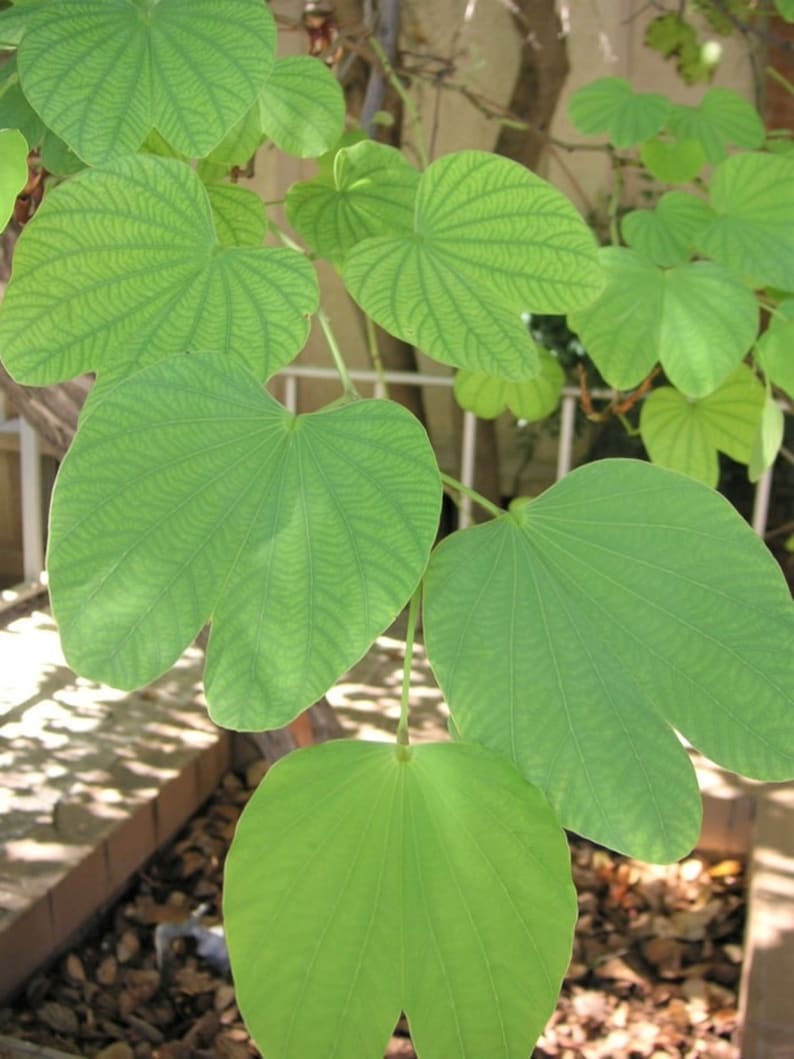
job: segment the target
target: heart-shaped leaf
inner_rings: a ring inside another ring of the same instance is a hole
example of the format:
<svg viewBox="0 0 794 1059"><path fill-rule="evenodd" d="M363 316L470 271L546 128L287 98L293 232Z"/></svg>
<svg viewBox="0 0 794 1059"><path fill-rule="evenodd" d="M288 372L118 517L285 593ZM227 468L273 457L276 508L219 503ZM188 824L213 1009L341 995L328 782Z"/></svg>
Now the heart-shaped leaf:
<svg viewBox="0 0 794 1059"><path fill-rule="evenodd" d="M441 158L422 174L418 188L412 234L370 239L356 245L345 259L342 278L355 299L382 327L442 362L511 379L527 379L539 371L537 353L522 319L523 311L560 313L591 301L603 283L592 234L568 201L555 189L520 165L498 156L468 150Z"/></svg>
<svg viewBox="0 0 794 1059"><path fill-rule="evenodd" d="M308 315L316 309L318 294L314 269L302 255L286 249L220 248L206 189L190 167L174 160L143 156L120 160L104 169L85 172L51 192L16 246L13 277L0 310L0 339L7 368L21 381L43 386L92 370L111 374L182 351L239 354L263 380L292 359L305 343L309 328Z"/></svg>
<svg viewBox="0 0 794 1059"><path fill-rule="evenodd" d="M719 474L718 449L738 462L749 463L761 422L765 398L764 389L752 371L744 365L740 366L717 390L699 400L692 400L671 387L661 387L653 391L643 403L640 420L641 437L652 460L662 466L685 473L709 486L717 487Z"/></svg>
<svg viewBox="0 0 794 1059"><path fill-rule="evenodd" d="M156 127L169 143L186 155L203 157L222 139L253 102L273 66L275 46L275 24L268 8L258 0L142 0L138 4L119 0L44 0L27 26L19 48L18 61L24 93L45 122L85 160L97 165L119 154L136 152L151 128Z"/></svg>
<svg viewBox="0 0 794 1059"><path fill-rule="evenodd" d="M142 686L167 669L209 618L213 621L204 680L212 714L220 724L241 729L278 728L319 698L397 615L421 577L437 527L440 502L440 476L425 431L407 411L387 401L360 401L295 418L263 390L252 375L235 360L181 356L145 368L106 393L85 418L59 476L53 503L49 569L53 606L67 658L81 673L123 688Z"/></svg>
<svg viewBox="0 0 794 1059"><path fill-rule="evenodd" d="M789 299L779 304L777 313L772 317L768 328L760 337L757 344L758 362L771 382L782 389L790 396L794 396L794 299Z"/></svg>
<svg viewBox="0 0 794 1059"><path fill-rule="evenodd" d="M428 654L463 739L480 742L512 756L527 778L545 791L564 826L647 861L681 857L697 839L701 807L694 773L673 726L713 760L751 777L784 779L794 775L794 607L778 565L746 523L722 497L689 478L640 461L604 460L578 469L537 499L492 522L450 535L435 551L425 580L425 635Z"/></svg>
<svg viewBox="0 0 794 1059"><path fill-rule="evenodd" d="M639 154L644 165L657 180L673 184L688 183L697 175L706 163L705 154L700 144L694 140L684 139L669 141L654 138L644 143Z"/></svg>
<svg viewBox="0 0 794 1059"><path fill-rule="evenodd" d="M599 298L589 306L570 314L570 321L604 378L613 386L626 390L640 383L657 361L661 361L670 380L687 395L700 398L716 389L749 351L758 329L758 307L752 292L726 269L714 263L699 261L664 270L629 249L609 247L600 251L608 282Z"/></svg>
<svg viewBox="0 0 794 1059"><path fill-rule="evenodd" d="M335 152L331 166L324 165L317 179L293 184L286 197L286 210L289 221L318 254L338 264L357 243L371 236L390 235L411 231L419 174L396 149L366 140Z"/></svg>
<svg viewBox="0 0 794 1059"><path fill-rule="evenodd" d="M28 145L23 135L16 129L0 129L0 231L4 228L12 213L17 196L24 188L28 179L28 167L27 163Z"/></svg>
<svg viewBox="0 0 794 1059"><path fill-rule="evenodd" d="M311 56L290 56L277 59L270 75L259 96L259 118L263 132L285 152L300 157L316 157L327 151L338 141L344 127L345 103L341 86L325 63Z"/></svg>
<svg viewBox="0 0 794 1059"><path fill-rule="evenodd" d="M722 263L757 286L771 286L794 291L794 166L787 156L766 154L741 154L729 158L714 169L710 190L710 201L716 216L700 237L699 248L703 253Z"/></svg>
<svg viewBox="0 0 794 1059"><path fill-rule="evenodd" d="M574 92L569 103L569 116L580 133L591 134L607 133L613 145L619 148L626 148L655 136L663 128L671 107L670 101L657 93L636 93L628 81L620 77L604 77L590 83Z"/></svg>
<svg viewBox="0 0 794 1059"><path fill-rule="evenodd" d="M749 149L760 147L764 141L765 131L763 122L752 104L736 92L726 88L710 88L698 106L675 105L670 113L669 126L674 135L681 139L693 140L700 144L707 162L714 164L726 158L726 146L730 144Z"/></svg>
<svg viewBox="0 0 794 1059"><path fill-rule="evenodd" d="M213 221L220 247L261 247L267 230L267 218L263 201L252 191L235 184L209 184L206 189L212 210Z"/></svg>
<svg viewBox="0 0 794 1059"><path fill-rule="evenodd" d="M654 210L638 209L625 214L621 222L622 234L629 247L659 266L669 267L684 263L691 257L700 233L707 227L714 215L704 200L685 192L673 191L661 196Z"/></svg>
<svg viewBox="0 0 794 1059"><path fill-rule="evenodd" d="M424 1059L469 1055L491 1059L525 1059L552 1011L569 957L576 907L566 841L544 798L501 756L468 744L427 744L400 757L393 746L339 741L291 754L270 771L242 814L226 864L224 919L240 1009L263 1054L286 1059L333 1055L381 1059L400 1012L406 1011L416 1052Z"/></svg>
<svg viewBox="0 0 794 1059"><path fill-rule="evenodd" d="M553 412L558 404L565 380L564 373L557 359L545 350L539 348L540 371L534 378L520 382L511 382L481 373L462 370L456 373L454 385L454 395L461 407L473 412L480 418L493 419L500 415L506 408L518 418L530 422L545 418Z"/></svg>

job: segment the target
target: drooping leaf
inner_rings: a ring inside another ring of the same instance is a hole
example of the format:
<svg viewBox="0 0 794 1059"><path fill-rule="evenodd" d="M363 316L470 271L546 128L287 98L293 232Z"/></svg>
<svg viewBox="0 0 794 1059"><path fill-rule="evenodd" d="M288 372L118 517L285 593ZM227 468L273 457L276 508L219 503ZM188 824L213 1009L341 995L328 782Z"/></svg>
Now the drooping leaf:
<svg viewBox="0 0 794 1059"><path fill-rule="evenodd" d="M569 115L578 131L585 134L607 133L613 145L619 148L628 148L657 134L664 125L671 107L670 101L657 93L636 93L628 81L620 77L603 77L575 91L569 103Z"/></svg>
<svg viewBox="0 0 794 1059"><path fill-rule="evenodd" d="M261 247L267 228L267 218L263 202L253 191L234 184L212 184L207 187L207 193L212 210L214 224L219 244L223 247L243 246Z"/></svg>
<svg viewBox="0 0 794 1059"><path fill-rule="evenodd" d="M208 703L218 723L241 729L278 728L319 698L396 616L419 581L436 531L440 504L440 476L425 432L410 413L387 401L360 401L295 418L276 402L235 358L181 356L147 367L109 390L85 418L62 469L53 501L49 568L52 599L66 656L78 671L122 688L141 686L166 670L209 618L212 622L205 676Z"/></svg>
<svg viewBox="0 0 794 1059"><path fill-rule="evenodd" d="M760 337L757 344L757 353L759 364L772 383L782 389L790 396L794 396L794 299L789 299L778 305L778 313L772 317L768 328Z"/></svg>
<svg viewBox="0 0 794 1059"><path fill-rule="evenodd" d="M435 550L425 581L424 629L428 655L462 737L507 753L547 795L564 825L639 858L667 860L682 856L697 839L701 806L693 770L672 726L716 762L749 776L783 779L794 775L794 712L793 706L794 607L778 566L751 529L722 497L689 478L640 461L603 460L576 470L540 497L489 523L451 535Z"/></svg>
<svg viewBox="0 0 794 1059"><path fill-rule="evenodd" d="M565 380L564 373L557 359L545 350L539 349L540 372L534 378L518 382L512 382L482 373L462 370L457 372L454 384L454 396L462 408L474 412L479 418L492 419L500 415L506 408L518 418L531 422L544 418L552 413L558 405Z"/></svg>
<svg viewBox="0 0 794 1059"><path fill-rule="evenodd" d="M707 204L700 198L685 192L673 191L661 196L654 210L639 209L626 213L621 222L622 234L629 247L661 267L669 267L689 261L700 233L714 216Z"/></svg>
<svg viewBox="0 0 794 1059"><path fill-rule="evenodd" d="M396 149L366 140L339 150L334 154L331 171L323 166L317 179L293 184L286 197L286 209L288 220L318 254L338 264L357 243L371 236L392 235L411 231L419 174Z"/></svg>
<svg viewBox="0 0 794 1059"><path fill-rule="evenodd" d="M726 157L726 146L731 145L751 149L760 147L764 141L765 131L763 122L752 104L736 92L726 88L711 88L706 93L698 106L675 105L670 113L669 128L680 139L694 140L700 143L707 161L712 164L718 163Z"/></svg>
<svg viewBox="0 0 794 1059"><path fill-rule="evenodd" d="M511 379L525 379L537 373L540 364L522 319L522 312L561 313L591 301L603 284L593 236L569 202L556 190L522 166L495 155L468 150L438 159L420 177L412 232L392 237L373 238L357 244L344 260L343 277L348 290L365 311L384 328L442 362Z"/></svg>
<svg viewBox="0 0 794 1059"><path fill-rule="evenodd" d="M705 155L698 141L687 139L667 141L654 137L643 144L640 153L641 160L650 173L658 180L673 184L688 183L697 175L706 163Z"/></svg>
<svg viewBox="0 0 794 1059"><path fill-rule="evenodd" d="M642 439L652 460L660 465L686 474L712 487L717 487L719 475L718 449L738 462L749 463L756 436L760 427L764 404L764 389L752 371L744 365L740 366L717 390L699 400L692 400L671 387L659 387L646 398L641 411L640 426Z"/></svg>
<svg viewBox="0 0 794 1059"><path fill-rule="evenodd" d="M716 389L747 353L758 331L758 306L752 292L726 269L714 263L699 261L661 270L632 250L609 247L599 251L608 279L603 292L595 302L568 317L604 378L613 386L626 390L639 384L659 360L671 381L688 396L702 397Z"/></svg>
<svg viewBox="0 0 794 1059"><path fill-rule="evenodd" d="M146 0L134 4L121 0L52 0L39 4L19 46L18 61L23 90L43 120L85 160L97 165L119 154L135 152L151 128L156 127L174 147L190 156L203 157L221 140L254 101L274 62L275 24L268 8L257 0Z"/></svg>
<svg viewBox="0 0 794 1059"><path fill-rule="evenodd" d="M749 464L748 474L751 481L757 482L762 476L773 464L780 450L784 437L785 423L783 411L771 394L766 396L761 422L754 441Z"/></svg>
<svg viewBox="0 0 794 1059"><path fill-rule="evenodd" d="M317 283L313 268L301 254L281 249L220 248L206 190L190 167L172 160L142 155L121 160L103 169L85 172L52 191L20 239L15 252L14 271L0 313L0 335L6 367L20 380L37 386L52 383L92 370L113 373L178 352L238 353L263 380L294 357L307 339L309 314L317 307Z"/></svg>
<svg viewBox="0 0 794 1059"><path fill-rule="evenodd" d="M701 235L699 249L705 254L724 264L757 286L772 286L794 291L794 165L789 157L769 154L741 154L729 158L715 168L710 189L711 205L716 215L712 223Z"/></svg>
<svg viewBox="0 0 794 1059"><path fill-rule="evenodd" d="M300 157L317 157L330 149L338 140L343 130L345 111L345 103L341 86L325 63L311 56L290 56L276 60L271 73L259 96L259 121L264 132L286 153Z"/></svg>
<svg viewBox="0 0 794 1059"><path fill-rule="evenodd" d="M491 1059L526 1059L552 1010L569 956L576 906L565 839L544 798L500 755L465 744L429 744L412 749L406 761L389 745L338 741L292 754L272 769L242 814L227 862L224 901L224 918L240 1009L263 1054L288 1059L334 1055L381 1059L400 1011L406 1011L416 1052L424 1059L471 1055Z"/></svg>
<svg viewBox="0 0 794 1059"><path fill-rule="evenodd" d="M16 129L0 129L0 231L4 228L12 214L17 196L24 188L28 179L28 167L27 163L28 145L23 135Z"/></svg>

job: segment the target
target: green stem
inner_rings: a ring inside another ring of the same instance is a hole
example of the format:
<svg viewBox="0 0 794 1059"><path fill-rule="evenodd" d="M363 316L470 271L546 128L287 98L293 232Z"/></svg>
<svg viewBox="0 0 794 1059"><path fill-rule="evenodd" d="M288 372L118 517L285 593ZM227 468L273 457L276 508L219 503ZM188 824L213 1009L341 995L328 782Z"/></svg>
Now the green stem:
<svg viewBox="0 0 794 1059"><path fill-rule="evenodd" d="M482 508L494 517L501 517L505 512L472 488L465 485L453 477L441 472L441 478L443 483L454 491L466 495Z"/></svg>
<svg viewBox="0 0 794 1059"><path fill-rule="evenodd" d="M377 340L374 323L371 317L365 313L365 324L369 356L373 367L378 377L379 388L383 397L388 398L388 385L385 376L385 370Z"/></svg>
<svg viewBox="0 0 794 1059"><path fill-rule="evenodd" d="M416 138L416 148L421 167L426 169L429 164L429 157L425 139L423 126L413 101L400 81L385 51L377 39L373 34L369 42L385 72L390 84L401 100L413 126Z"/></svg>
<svg viewBox="0 0 794 1059"><path fill-rule="evenodd" d="M794 84L778 71L770 66L765 67L765 74L780 84L789 94L794 95Z"/></svg>
<svg viewBox="0 0 794 1059"><path fill-rule="evenodd" d="M306 252L304 248L300 246L297 242L274 221L268 219L268 227L279 239L286 247L295 251L305 256Z"/></svg>
<svg viewBox="0 0 794 1059"><path fill-rule="evenodd" d="M401 699L401 709L396 738L398 747L398 756L404 759L408 756L406 749L409 745L408 722L412 664L416 626L421 594L421 581L410 600L408 613Z"/></svg>
<svg viewBox="0 0 794 1059"><path fill-rule="evenodd" d="M322 329L337 371L340 377L345 395L349 397L357 397L358 393L349 373L331 327L330 322L324 310L320 308L317 313L317 318Z"/></svg>
<svg viewBox="0 0 794 1059"><path fill-rule="evenodd" d="M621 243L619 231L618 215L620 207L623 187L623 173L621 160L613 154L612 158L613 184L609 200L608 209L610 242L614 246L619 246Z"/></svg>

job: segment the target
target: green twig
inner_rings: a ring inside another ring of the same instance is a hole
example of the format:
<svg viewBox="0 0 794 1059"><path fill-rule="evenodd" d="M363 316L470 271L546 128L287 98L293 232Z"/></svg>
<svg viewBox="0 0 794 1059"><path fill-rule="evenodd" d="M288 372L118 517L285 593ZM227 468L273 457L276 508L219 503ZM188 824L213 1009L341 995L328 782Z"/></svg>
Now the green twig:
<svg viewBox="0 0 794 1059"><path fill-rule="evenodd" d="M790 81L782 74L778 70L768 65L765 69L765 73L771 78L781 85L789 94L794 95L794 84Z"/></svg>
<svg viewBox="0 0 794 1059"><path fill-rule="evenodd" d="M454 492L461 493L467 496L482 508L494 517L501 517L505 512L472 488L465 485L455 478L444 473L441 473L442 482Z"/></svg>
<svg viewBox="0 0 794 1059"><path fill-rule="evenodd" d="M613 184L608 205L608 212L610 241L613 246L621 246L618 217L623 189L623 177L622 160L613 153L612 158Z"/></svg>
<svg viewBox="0 0 794 1059"><path fill-rule="evenodd" d="M372 319L368 314L364 314L369 357L373 367L377 375L381 395L385 398L388 397L388 386L385 375L385 370L377 340L374 323Z"/></svg>
<svg viewBox="0 0 794 1059"><path fill-rule="evenodd" d="M357 397L358 393L349 373L331 327L329 319L324 310L320 308L317 313L317 318L322 329L337 371L340 377L345 395L349 397Z"/></svg>
<svg viewBox="0 0 794 1059"><path fill-rule="evenodd" d="M375 36L371 36L369 42L384 70L391 85L401 100L413 126L416 138L416 149L422 169L429 165L429 156L425 141L424 129L414 103L402 84L382 46Z"/></svg>
<svg viewBox="0 0 794 1059"><path fill-rule="evenodd" d="M398 756L404 758L408 756L409 737L408 730L409 702L413 653L417 618L421 593L421 582L410 599L408 614L401 699L400 717L396 736L398 748Z"/></svg>

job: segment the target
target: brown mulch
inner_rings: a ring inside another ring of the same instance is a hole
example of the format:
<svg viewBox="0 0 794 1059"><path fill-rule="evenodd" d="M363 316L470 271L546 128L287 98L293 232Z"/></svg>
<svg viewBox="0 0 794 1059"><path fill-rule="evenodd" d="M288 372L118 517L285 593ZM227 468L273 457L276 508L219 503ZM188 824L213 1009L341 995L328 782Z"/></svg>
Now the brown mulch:
<svg viewBox="0 0 794 1059"><path fill-rule="evenodd" d="M153 859L128 893L77 946L51 968L35 976L17 1004L0 1010L0 1034L93 1059L253 1059L258 1055L240 1019L229 975L206 957L219 921L223 861L239 814L263 770L258 761L250 767L247 782L230 773L203 812L195 817L173 845ZM648 867L573 838L572 853L580 910L573 958L558 1007L534 1053L536 1059L737 1059L738 1051L730 1042L735 1027L744 911L743 866L739 861L694 857L670 867ZM416 1058L403 1026L390 1041L388 1057ZM202 956L184 927L190 917L200 927Z"/></svg>

